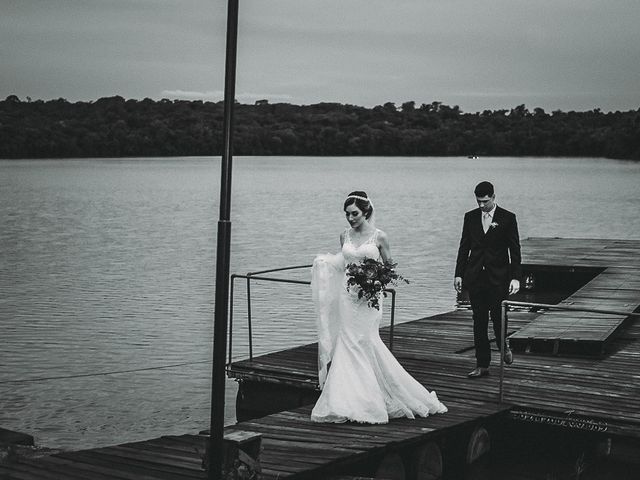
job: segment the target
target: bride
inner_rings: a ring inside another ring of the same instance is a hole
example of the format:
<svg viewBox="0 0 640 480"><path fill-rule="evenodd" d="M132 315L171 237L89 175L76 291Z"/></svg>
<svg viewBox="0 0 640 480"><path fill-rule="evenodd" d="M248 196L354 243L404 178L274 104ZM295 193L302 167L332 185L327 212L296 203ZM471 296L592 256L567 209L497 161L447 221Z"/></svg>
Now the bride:
<svg viewBox="0 0 640 480"><path fill-rule="evenodd" d="M390 262L390 251L387 235L375 227L373 221L373 204L364 191L354 191L347 196L344 206L347 221L351 226L340 234L341 252L336 255L329 254L319 255L313 261L311 286L318 326L318 346L319 382L322 392L311 413L311 420L319 422L338 422L387 423L390 418L424 416L448 411L446 406L439 401L435 392L430 392L409 374L403 368L383 343L379 334L379 327L382 314L382 298L379 299L380 309L370 307L365 297L359 300L357 291L346 289L345 265L351 263L358 263L367 258Z"/></svg>

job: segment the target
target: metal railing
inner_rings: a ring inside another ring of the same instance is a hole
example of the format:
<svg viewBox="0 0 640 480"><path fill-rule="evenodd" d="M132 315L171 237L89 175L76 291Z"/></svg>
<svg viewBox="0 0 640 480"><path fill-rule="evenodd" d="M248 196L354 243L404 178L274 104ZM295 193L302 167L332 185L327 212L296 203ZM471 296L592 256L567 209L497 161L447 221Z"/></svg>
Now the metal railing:
<svg viewBox="0 0 640 480"><path fill-rule="evenodd" d="M251 299L251 281L256 280L283 283L311 285L310 281L271 277L264 276L265 274L312 267L312 265L300 265L250 272L244 275L238 274L232 274L230 277L230 296L228 346L228 365L232 363L233 318L234 293L235 279L246 279L247 303L247 319L249 350L249 360L253 360L252 318ZM393 352L393 343L395 316L396 292L394 288L385 288L384 291L391 294L392 299L391 304L389 335L389 349Z"/></svg>
<svg viewBox="0 0 640 480"><path fill-rule="evenodd" d="M633 316L640 317L640 313L634 312L627 312L612 310L587 308L583 307L574 307L559 305L524 302L504 300L501 304L502 308L501 337L504 340L506 335L507 313L509 307L522 307L543 309L550 310L575 311L580 312L596 313L626 316ZM504 351L505 341L503 340L500 347L500 370L499 393L498 404L503 403L504 397Z"/></svg>

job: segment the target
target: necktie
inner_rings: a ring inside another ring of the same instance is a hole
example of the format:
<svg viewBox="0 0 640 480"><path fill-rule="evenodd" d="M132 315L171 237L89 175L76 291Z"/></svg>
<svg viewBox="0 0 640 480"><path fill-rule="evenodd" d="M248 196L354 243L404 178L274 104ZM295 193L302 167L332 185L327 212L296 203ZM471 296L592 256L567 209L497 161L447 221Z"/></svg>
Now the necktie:
<svg viewBox="0 0 640 480"><path fill-rule="evenodd" d="M489 213L487 212L483 212L482 219L482 223L483 229L485 233L488 231L491 221L491 217Z"/></svg>

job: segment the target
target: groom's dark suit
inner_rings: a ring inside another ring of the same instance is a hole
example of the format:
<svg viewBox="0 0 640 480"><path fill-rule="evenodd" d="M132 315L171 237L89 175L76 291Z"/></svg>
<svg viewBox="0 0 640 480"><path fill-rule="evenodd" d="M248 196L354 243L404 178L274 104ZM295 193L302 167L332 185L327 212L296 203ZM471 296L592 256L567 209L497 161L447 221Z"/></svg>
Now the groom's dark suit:
<svg viewBox="0 0 640 480"><path fill-rule="evenodd" d="M456 262L455 277L462 277L462 285L469 293L473 313L474 327L474 340L476 351L477 367L488 368L491 356L487 330L490 313L496 339L501 337L501 303L508 295L510 280L515 279L519 280L522 274L521 263L521 255L516 215L496 205L491 225L485 234L482 223L482 210L478 208L465 213L463 228Z"/></svg>

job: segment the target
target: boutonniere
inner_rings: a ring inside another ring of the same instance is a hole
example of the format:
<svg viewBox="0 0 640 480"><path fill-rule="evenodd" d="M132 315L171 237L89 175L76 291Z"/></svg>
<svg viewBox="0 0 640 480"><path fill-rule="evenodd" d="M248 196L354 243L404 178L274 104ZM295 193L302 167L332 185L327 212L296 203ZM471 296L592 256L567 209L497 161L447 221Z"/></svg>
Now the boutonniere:
<svg viewBox="0 0 640 480"><path fill-rule="evenodd" d="M499 226L500 225L496 222L492 222L490 225L490 228L495 228Z"/></svg>

